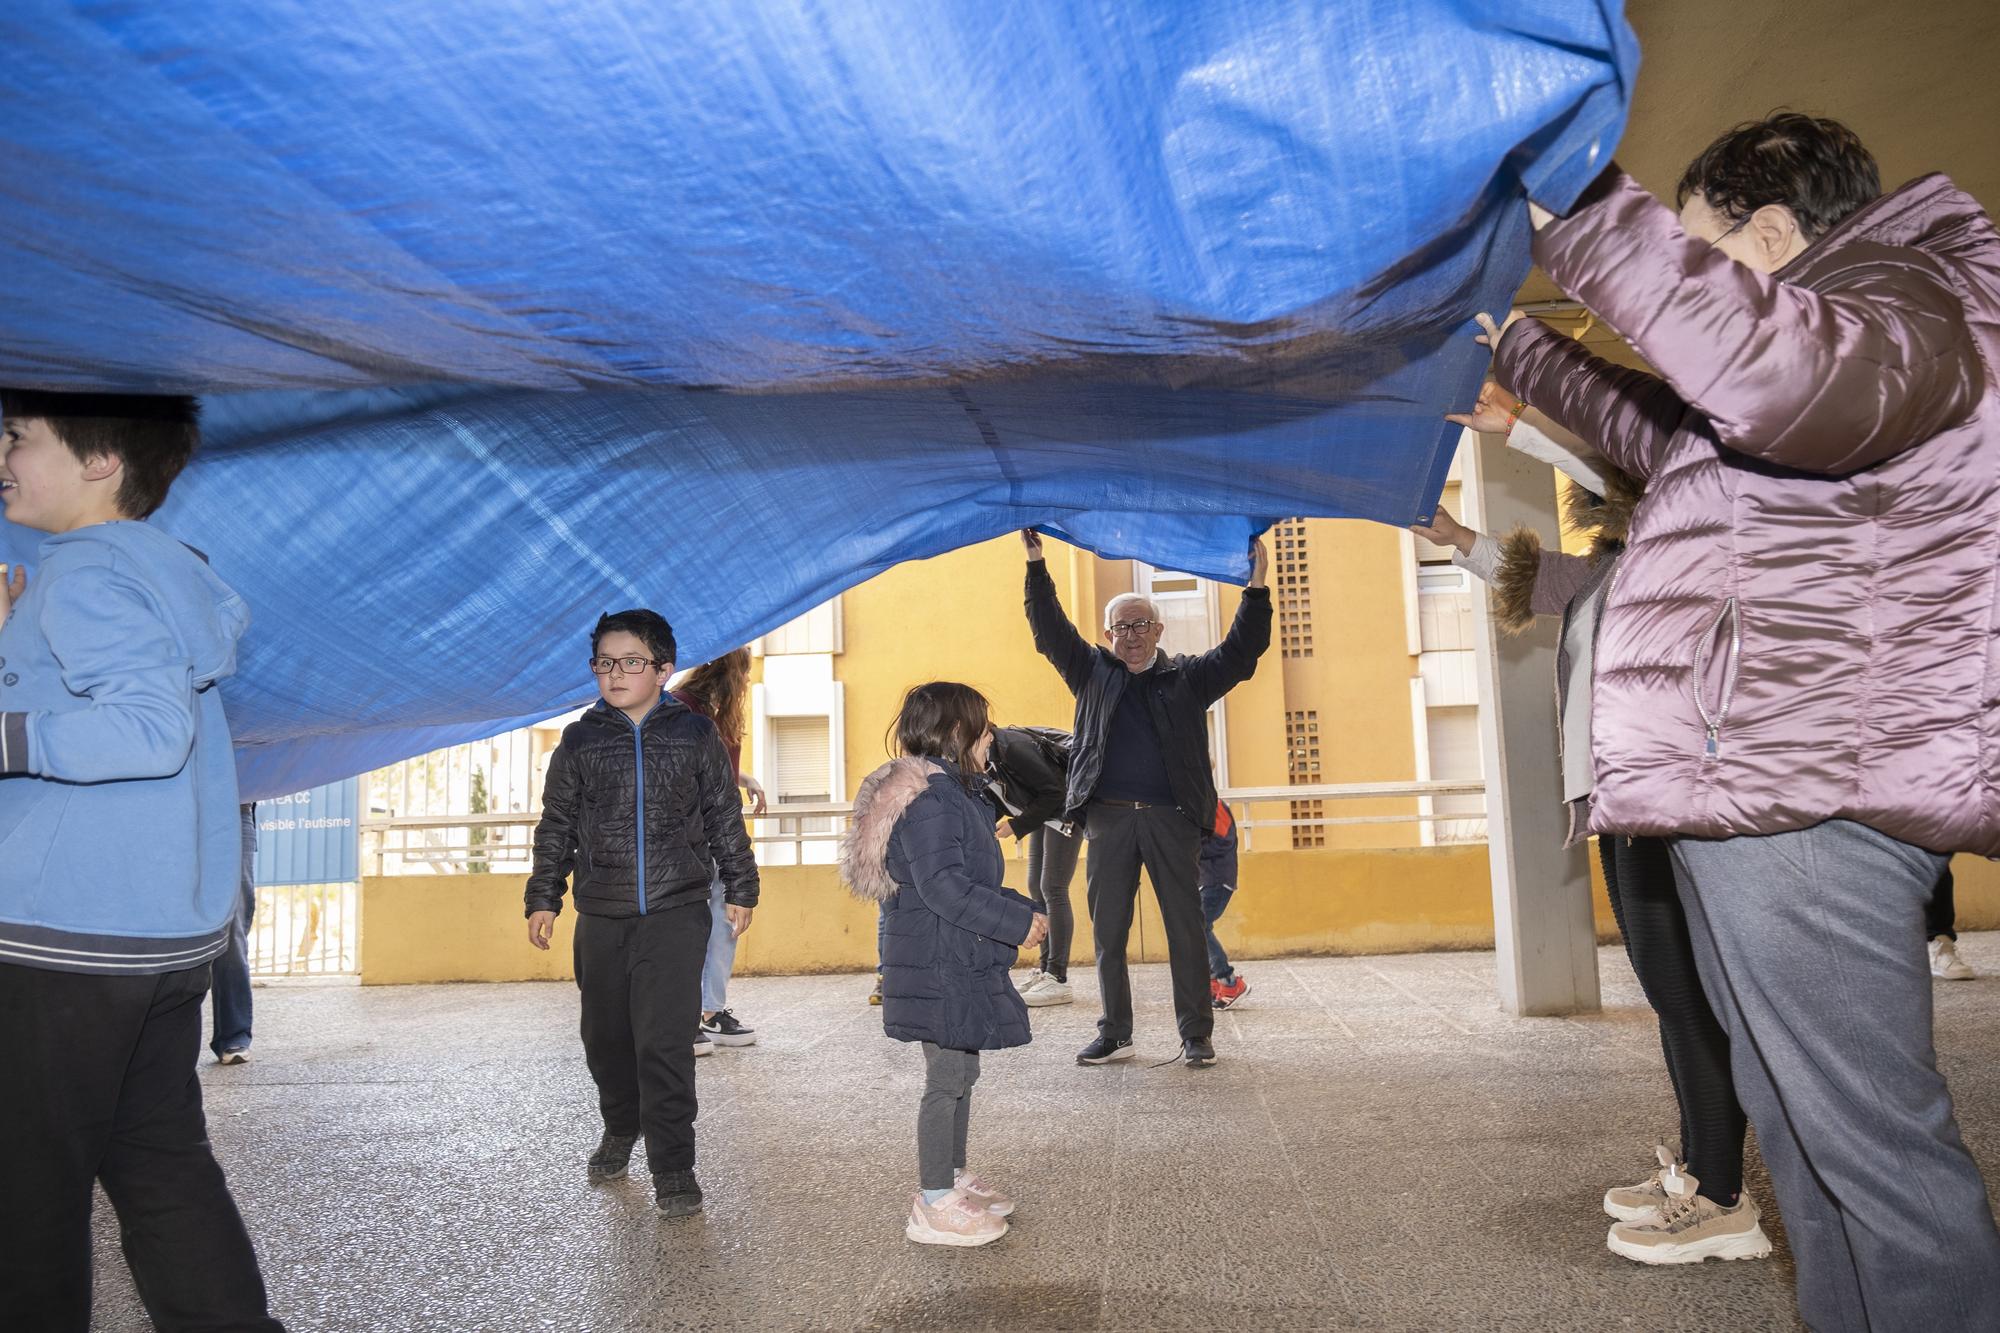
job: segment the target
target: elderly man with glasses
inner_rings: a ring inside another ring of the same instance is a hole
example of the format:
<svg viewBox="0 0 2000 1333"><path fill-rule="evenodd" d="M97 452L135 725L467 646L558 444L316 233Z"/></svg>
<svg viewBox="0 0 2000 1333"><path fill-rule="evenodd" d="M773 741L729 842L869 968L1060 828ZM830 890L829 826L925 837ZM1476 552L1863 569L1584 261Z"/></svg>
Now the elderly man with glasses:
<svg viewBox="0 0 2000 1333"><path fill-rule="evenodd" d="M1251 675L1270 641L1272 606L1265 580L1268 559L1262 540L1252 542L1252 573L1233 624L1223 643L1201 655L1169 656L1158 647L1164 627L1152 602L1135 592L1114 597L1105 609L1105 647L1092 647L1063 612L1036 533L1022 532L1027 552L1026 608L1036 647L1056 668L1076 699L1065 817L1083 821L1089 846L1086 874L1102 1006L1098 1037L1078 1053L1079 1064L1100 1065L1131 1058L1133 1018L1126 952L1142 865L1151 881L1165 922L1182 1056L1191 1068L1214 1064L1213 1023L1203 915L1197 885L1201 837L1212 828L1217 808L1206 722L1206 708Z"/></svg>

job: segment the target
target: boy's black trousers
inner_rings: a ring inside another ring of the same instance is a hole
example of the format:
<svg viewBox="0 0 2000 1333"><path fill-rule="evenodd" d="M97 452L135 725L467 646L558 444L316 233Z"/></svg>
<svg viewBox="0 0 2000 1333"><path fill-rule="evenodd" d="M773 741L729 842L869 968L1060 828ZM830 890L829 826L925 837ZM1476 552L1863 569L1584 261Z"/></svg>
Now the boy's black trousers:
<svg viewBox="0 0 2000 1333"><path fill-rule="evenodd" d="M588 1068L596 1085L604 1127L613 1134L644 1134L649 1168L655 1174L694 1167L697 1104L693 1047L700 1023L700 987L712 915L708 901L700 900L625 919L578 913L574 941L574 969L581 996L581 1033Z"/></svg>
<svg viewBox="0 0 2000 1333"><path fill-rule="evenodd" d="M123 1249L134 1283L155 1326L162 1330L281 1330L267 1314L265 1289L248 1235L207 1139L197 1067L201 1042L201 1003L210 983L209 965L165 974L126 976L73 973L0 964L0 1194L0 1325L11 1328L83 1333L91 1322L93 1181L101 1181L119 1220Z"/></svg>

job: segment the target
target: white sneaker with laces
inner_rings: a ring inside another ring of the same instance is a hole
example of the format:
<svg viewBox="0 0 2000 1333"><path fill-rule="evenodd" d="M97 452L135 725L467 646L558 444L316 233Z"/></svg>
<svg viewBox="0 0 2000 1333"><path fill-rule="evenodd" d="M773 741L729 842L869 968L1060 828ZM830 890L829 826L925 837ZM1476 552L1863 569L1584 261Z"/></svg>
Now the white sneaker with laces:
<svg viewBox="0 0 2000 1333"><path fill-rule="evenodd" d="M1029 1007L1038 1007L1073 1003L1074 998L1070 984L1065 981L1059 981L1052 974L1042 973L1033 989L1022 992L1022 998Z"/></svg>
<svg viewBox="0 0 2000 1333"><path fill-rule="evenodd" d="M1658 1219L1650 1223L1616 1222L1609 1229L1606 1246L1618 1255L1650 1266L1698 1263L1709 1258L1728 1260L1768 1258L1772 1251L1771 1241L1761 1227L1760 1212L1746 1191L1740 1194L1734 1205L1723 1206L1697 1193L1698 1181L1675 1164L1663 1171L1659 1179L1667 1197Z"/></svg>
<svg viewBox="0 0 2000 1333"><path fill-rule="evenodd" d="M1642 1182L1629 1186L1615 1187L1607 1191L1603 1199L1603 1211L1612 1218L1624 1222L1651 1224L1659 1220L1668 1198L1663 1181L1667 1172L1675 1168L1676 1160L1663 1145L1657 1145L1655 1151L1660 1168Z"/></svg>
<svg viewBox="0 0 2000 1333"><path fill-rule="evenodd" d="M1026 978L1018 983L1017 989L1024 996L1038 988L1046 980L1047 974L1039 969L1030 972Z"/></svg>
<svg viewBox="0 0 2000 1333"><path fill-rule="evenodd" d="M1928 948L1931 973L1934 977L1946 980L1960 980L1975 979L1976 972L1961 959L1956 949L1956 942L1951 936L1939 935L1930 941Z"/></svg>

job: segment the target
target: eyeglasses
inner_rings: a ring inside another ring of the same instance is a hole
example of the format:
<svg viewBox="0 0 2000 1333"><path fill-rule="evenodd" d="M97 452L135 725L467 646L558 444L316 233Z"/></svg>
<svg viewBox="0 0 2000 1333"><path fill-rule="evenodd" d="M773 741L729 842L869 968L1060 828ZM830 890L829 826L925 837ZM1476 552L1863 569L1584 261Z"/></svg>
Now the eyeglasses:
<svg viewBox="0 0 2000 1333"><path fill-rule="evenodd" d="M1745 216L1733 226L1709 243L1711 248L1719 246L1722 241L1739 231L1752 220L1754 213Z"/></svg>
<svg viewBox="0 0 2000 1333"><path fill-rule="evenodd" d="M1117 622L1107 628L1114 637L1127 637L1141 635L1161 623L1149 619L1135 621Z"/></svg>
<svg viewBox="0 0 2000 1333"><path fill-rule="evenodd" d="M615 658L601 656L590 659L590 668L595 675L607 675L616 670L628 675L637 674L660 665L656 660L639 657L629 657Z"/></svg>

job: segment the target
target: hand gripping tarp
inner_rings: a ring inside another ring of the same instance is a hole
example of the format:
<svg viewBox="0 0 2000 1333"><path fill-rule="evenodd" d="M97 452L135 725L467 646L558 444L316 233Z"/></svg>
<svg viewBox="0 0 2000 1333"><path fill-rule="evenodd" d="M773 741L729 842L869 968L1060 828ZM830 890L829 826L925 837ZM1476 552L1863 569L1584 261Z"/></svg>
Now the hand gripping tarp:
<svg viewBox="0 0 2000 1333"><path fill-rule="evenodd" d="M633 0L205 4L21 3L0 12L0 383L204 393L207 447L155 521L207 553L255 612L238 675L225 686L247 797L290 790L560 711L589 696L582 635L602 610L649 604L678 626L684 664L704 660L895 564L1035 524L1108 555L1240 579L1247 537L1281 515L1412 520L1436 500L1456 434L1439 416L1469 402L1485 361L1468 316L1503 309L1527 269L1523 191L1559 210L1608 162L1625 116L1637 48L1611 0L1222 0L1098 3L667 3ZM34 534L0 524L0 558L33 562ZM1018 615L1012 587L994 590L994 615Z"/></svg>

